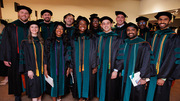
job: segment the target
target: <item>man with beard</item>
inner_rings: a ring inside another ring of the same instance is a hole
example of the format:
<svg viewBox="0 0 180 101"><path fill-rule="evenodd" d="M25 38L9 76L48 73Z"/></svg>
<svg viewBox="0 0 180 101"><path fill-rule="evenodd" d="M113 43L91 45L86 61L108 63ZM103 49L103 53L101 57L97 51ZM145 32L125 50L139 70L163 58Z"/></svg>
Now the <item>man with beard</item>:
<svg viewBox="0 0 180 101"><path fill-rule="evenodd" d="M65 15L64 18L64 23L65 23L68 36L71 37L73 34L75 30L75 27L73 25L75 20L74 19L75 16L73 14L69 13Z"/></svg>
<svg viewBox="0 0 180 101"><path fill-rule="evenodd" d="M46 40L51 34L54 28L54 24L51 20L52 15L53 15L52 11L48 10L49 9L45 9L41 11L41 16L44 20L44 21L40 23L41 28L40 32L41 30L41 34L44 40Z"/></svg>
<svg viewBox="0 0 180 101"><path fill-rule="evenodd" d="M121 39L125 39L126 37L126 24L128 23L125 22L125 18L129 17L123 12L121 11L115 11L116 18L116 22L117 22L114 28L113 29L114 32L118 34L118 35Z"/></svg>
<svg viewBox="0 0 180 101"><path fill-rule="evenodd" d="M180 63L179 59L180 59L180 36L178 35L168 27L171 22L171 18L172 20L173 16L171 13L167 12L160 12L154 17L156 18L160 29L156 31L153 37L151 45L152 46L151 51L151 52L153 56L151 58L151 65L155 68L153 68L155 72L154 74L155 76L150 78L150 82L148 91L147 100L148 101L169 101L169 96L172 83L173 80L178 79L180 78L179 71Z"/></svg>
<svg viewBox="0 0 180 101"><path fill-rule="evenodd" d="M28 33L29 24L28 20L32 11L29 7L23 6L19 6L17 7L18 13L18 19L11 23L6 26L3 31L2 41L1 48L2 49L0 53L0 58L3 62L4 60L4 64L9 67L8 70L8 74L9 90L9 94L14 94L15 96L15 101L21 101L22 85L22 83L25 88L24 83L24 79L21 79L21 75L19 73L19 51L20 45L22 40L27 37ZM23 84L22 82L23 80Z"/></svg>
<svg viewBox="0 0 180 101"><path fill-rule="evenodd" d="M138 30L138 26L132 23L128 23L127 26L127 30L126 28L128 38L126 39L125 40L124 44L121 44L120 46L119 53L117 59L118 59L116 63L117 63L118 68L116 69L121 70L122 70L122 91L119 92L123 92L122 93L120 101L145 101L145 89L146 79L150 77L150 46L148 42L147 42L143 39L137 36ZM135 82L137 82L137 86L133 86L131 80L137 74L134 74L139 72L140 74L140 79ZM132 77L129 76L131 75Z"/></svg>
<svg viewBox="0 0 180 101"><path fill-rule="evenodd" d="M138 31L139 37L143 38L144 40L150 42L150 29L146 27L147 25L147 21L150 20L146 17L141 16L137 18L136 17L136 21L138 26L140 30Z"/></svg>

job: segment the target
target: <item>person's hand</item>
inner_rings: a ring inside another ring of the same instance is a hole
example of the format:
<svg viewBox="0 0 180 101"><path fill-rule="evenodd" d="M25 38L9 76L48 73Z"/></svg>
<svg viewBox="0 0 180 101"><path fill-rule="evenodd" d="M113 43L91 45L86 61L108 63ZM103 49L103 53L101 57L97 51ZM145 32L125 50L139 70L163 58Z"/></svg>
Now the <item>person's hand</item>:
<svg viewBox="0 0 180 101"><path fill-rule="evenodd" d="M70 69L69 66L66 72L66 73L67 78L70 73Z"/></svg>
<svg viewBox="0 0 180 101"><path fill-rule="evenodd" d="M11 62L5 61L4 62L5 66L10 67L11 67Z"/></svg>
<svg viewBox="0 0 180 101"><path fill-rule="evenodd" d="M92 70L92 74L93 74L97 73L97 67L96 67Z"/></svg>
<svg viewBox="0 0 180 101"><path fill-rule="evenodd" d="M146 84L146 80L141 79L138 81L138 85L140 83L142 85Z"/></svg>
<svg viewBox="0 0 180 101"><path fill-rule="evenodd" d="M44 72L45 77L48 78L48 71L46 69Z"/></svg>
<svg viewBox="0 0 180 101"><path fill-rule="evenodd" d="M73 72L73 69L70 68L69 72L71 72L69 73Z"/></svg>
<svg viewBox="0 0 180 101"><path fill-rule="evenodd" d="M33 71L29 70L31 71L28 71L28 77L31 79L33 79L34 74Z"/></svg>
<svg viewBox="0 0 180 101"><path fill-rule="evenodd" d="M159 86L163 86L165 81L161 79L158 79L157 82L158 87Z"/></svg>
<svg viewBox="0 0 180 101"><path fill-rule="evenodd" d="M112 79L118 78L117 77L118 72L117 71L113 71L111 76L111 80Z"/></svg>

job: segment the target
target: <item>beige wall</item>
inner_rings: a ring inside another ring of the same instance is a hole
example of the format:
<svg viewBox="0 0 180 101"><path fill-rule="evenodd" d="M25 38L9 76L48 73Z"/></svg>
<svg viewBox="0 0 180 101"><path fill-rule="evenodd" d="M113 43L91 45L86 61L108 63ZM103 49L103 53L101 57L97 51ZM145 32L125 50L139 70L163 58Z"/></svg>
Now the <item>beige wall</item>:
<svg viewBox="0 0 180 101"><path fill-rule="evenodd" d="M127 20L129 23L129 21L134 22L135 17L137 17L139 13L139 7L140 1L138 0L46 0L45 2L41 2L45 0L4 0L4 8L2 8L2 15L3 19L10 19L10 21L17 19L17 14L14 10L14 2L20 3L21 5L25 5L30 7L33 9L33 13L31 15L31 20L35 20L36 19L35 17L34 10L37 10L38 12L39 19L40 17L40 11L44 9L48 9L52 10L54 14L52 19L60 21L63 20L63 16L69 12L74 14L77 18L78 15L87 16L85 17L89 18L89 15L93 13L98 13L100 17L104 16L105 15L112 17L115 21L115 13L113 13L117 10L121 10L125 12L129 16ZM51 1L53 2L50 2Z"/></svg>
<svg viewBox="0 0 180 101"><path fill-rule="evenodd" d="M2 18L4 19L8 19L11 21L17 19L17 14L14 10L14 2L20 3L21 5L25 5L31 7L33 11L33 13L31 15L31 20L35 20L36 19L35 17L34 10L37 10L38 12L38 18L40 18L40 11L44 9L48 9L52 10L54 14L52 20L55 21L61 21L63 20L63 16L68 13L73 13L76 17L79 15L85 16L85 17L89 18L89 15L93 13L98 13L99 15L99 17L101 17L105 15L112 17L114 20L115 22L115 16L114 12L117 10L121 10L125 12L128 15L127 22L135 22L135 18L141 15L149 14L159 12L157 11L162 11L180 8L180 0L3 0L4 2L4 8L2 8ZM155 18L153 17L152 17L151 20Z"/></svg>

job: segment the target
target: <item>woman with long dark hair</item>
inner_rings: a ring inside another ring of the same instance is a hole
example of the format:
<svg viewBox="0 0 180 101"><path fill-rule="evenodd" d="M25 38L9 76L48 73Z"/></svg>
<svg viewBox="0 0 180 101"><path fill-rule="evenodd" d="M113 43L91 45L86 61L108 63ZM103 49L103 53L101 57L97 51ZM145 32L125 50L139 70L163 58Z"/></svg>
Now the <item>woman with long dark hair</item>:
<svg viewBox="0 0 180 101"><path fill-rule="evenodd" d="M24 73L25 74L26 82L26 93L31 99L32 97L32 101L41 101L41 97L43 93L45 90L45 82L43 68L43 58L44 50L43 45L44 41L40 34L39 27L38 23L34 21L33 20L30 24L29 30L28 39L23 40L21 43L20 53L19 70L20 73Z"/></svg>
<svg viewBox="0 0 180 101"><path fill-rule="evenodd" d="M91 99L94 97L95 83L94 84L95 76L94 74L97 72L92 68L95 68L97 66L96 59L97 54L96 53L96 42L95 40L89 32L87 28L88 28L89 21L85 17L79 16L77 19L75 26L75 31L72 37L71 43L72 49L71 62L71 66L70 66L73 70L74 83L73 88L73 97L79 99L79 101Z"/></svg>
<svg viewBox="0 0 180 101"><path fill-rule="evenodd" d="M69 40L67 36L67 34L65 34L65 27L64 23L60 22L55 22L55 26L53 31L52 36L51 36L46 40L45 47L45 53L44 58L45 56L44 70L46 78L48 78L48 74L53 78L54 86L55 87L51 87L50 94L53 99L53 101L61 101L62 97L63 96L68 93L69 93L68 85L69 83L68 77L69 73L69 68L68 68L70 63L71 55L70 57L71 51L70 53L71 46L70 48Z"/></svg>

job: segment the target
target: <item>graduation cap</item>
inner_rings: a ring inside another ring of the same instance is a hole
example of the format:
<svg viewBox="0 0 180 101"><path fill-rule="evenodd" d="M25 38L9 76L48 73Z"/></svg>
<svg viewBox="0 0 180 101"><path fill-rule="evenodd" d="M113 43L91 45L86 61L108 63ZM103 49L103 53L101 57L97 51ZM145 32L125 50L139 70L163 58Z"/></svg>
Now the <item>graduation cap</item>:
<svg viewBox="0 0 180 101"><path fill-rule="evenodd" d="M76 21L78 22L82 20L86 21L86 22L88 26L89 22L87 18L82 16L78 16L78 17Z"/></svg>
<svg viewBox="0 0 180 101"><path fill-rule="evenodd" d="M91 20L91 21L95 18L97 18L99 20L98 14L91 14L89 20Z"/></svg>
<svg viewBox="0 0 180 101"><path fill-rule="evenodd" d="M136 17L136 22L140 22L138 21L143 20L147 22L149 19L149 18L141 16L137 18Z"/></svg>
<svg viewBox="0 0 180 101"><path fill-rule="evenodd" d="M112 24L113 22L113 20L109 17L107 16L103 16L100 20L101 24L103 20L109 20Z"/></svg>
<svg viewBox="0 0 180 101"><path fill-rule="evenodd" d="M8 22L2 19L0 19L0 23L6 26L8 23Z"/></svg>
<svg viewBox="0 0 180 101"><path fill-rule="evenodd" d="M126 25L126 29L128 27L133 27L137 29L135 30L138 30L138 26L135 24L131 22L130 22Z"/></svg>
<svg viewBox="0 0 180 101"><path fill-rule="evenodd" d="M125 18L128 17L124 12L120 11L115 11L115 14L116 16L120 14L124 16Z"/></svg>
<svg viewBox="0 0 180 101"><path fill-rule="evenodd" d="M157 12L159 13L155 16L154 16L157 20L160 16L164 16L162 15L167 16L168 16L171 21L172 17L174 20L175 18L176 17L169 12Z"/></svg>
<svg viewBox="0 0 180 101"><path fill-rule="evenodd" d="M45 13L47 12L50 13L51 17L53 15L52 11L48 10L49 9L45 9L41 11L41 16Z"/></svg>
<svg viewBox="0 0 180 101"><path fill-rule="evenodd" d="M17 6L17 10L18 12L22 9L24 9L28 11L30 15L32 12L32 11L29 7L21 5L22 6Z"/></svg>
<svg viewBox="0 0 180 101"><path fill-rule="evenodd" d="M73 14L69 13L65 15L64 15L63 19L64 17L64 19L68 16L70 15L74 17L75 17Z"/></svg>
<svg viewBox="0 0 180 101"><path fill-rule="evenodd" d="M29 23L29 27L30 26L34 24L39 26L37 27L40 27L39 22L35 21L30 21Z"/></svg>
<svg viewBox="0 0 180 101"><path fill-rule="evenodd" d="M59 22L57 21L53 23L56 24L53 26L58 26L58 25L62 26L65 31L66 27L64 23L63 22Z"/></svg>

